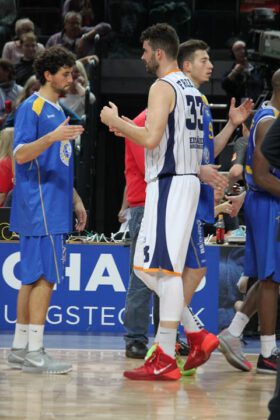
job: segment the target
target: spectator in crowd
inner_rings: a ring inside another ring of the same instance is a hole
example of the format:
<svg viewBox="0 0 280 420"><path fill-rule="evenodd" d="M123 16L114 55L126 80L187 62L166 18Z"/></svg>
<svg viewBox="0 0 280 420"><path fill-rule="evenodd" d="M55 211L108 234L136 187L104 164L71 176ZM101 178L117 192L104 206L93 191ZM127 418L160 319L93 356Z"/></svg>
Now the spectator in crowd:
<svg viewBox="0 0 280 420"><path fill-rule="evenodd" d="M110 32L111 28L110 24L104 22L100 23L93 27L82 27L82 18L81 14L73 11L69 11L66 15L64 19L64 23L62 31L55 34L50 37L47 42L46 47L48 47L59 44L63 46L72 52L76 54L78 58L82 58L94 53L94 39L97 34L101 36L108 34Z"/></svg>
<svg viewBox="0 0 280 420"><path fill-rule="evenodd" d="M233 231L239 227L238 219L236 216L231 218L232 210L232 205L229 197L225 196L225 190L218 188L214 188L214 210L215 222L216 222L219 214L223 214L224 221L225 225L225 232L226 234L225 239ZM211 235L211 239L212 237L214 242L215 239L216 229L215 223L211 224L207 222L204 226L204 236Z"/></svg>
<svg viewBox="0 0 280 420"><path fill-rule="evenodd" d="M12 110L7 116L2 126L4 128L2 129L9 127L14 127L15 112L22 102L30 96L36 91L38 91L40 87L40 83L36 77L35 75L32 75L26 82L22 90L18 96L15 102L14 107Z"/></svg>
<svg viewBox="0 0 280 420"><path fill-rule="evenodd" d="M65 96L60 98L60 103L65 106L69 108L74 112L81 118L85 113L85 98L86 90L89 86L89 83L86 71L83 64L78 60L77 60L73 68L72 73L72 78L73 80L68 91ZM91 91L89 96L90 102L91 105L95 102L95 96Z"/></svg>
<svg viewBox="0 0 280 420"><path fill-rule="evenodd" d="M0 132L0 207L2 207L6 199L8 194L13 188L13 163L12 159L13 153L12 151L13 147L13 140L14 128L6 128Z"/></svg>
<svg viewBox="0 0 280 420"><path fill-rule="evenodd" d="M217 218L219 214L223 214L224 218L225 226L225 233L228 235L234 230L238 228L239 225L237 216L233 217L230 216L232 212L232 205L229 198L228 200L224 195L224 191L218 188L214 188L214 200L215 206L214 208L215 218Z"/></svg>
<svg viewBox="0 0 280 420"><path fill-rule="evenodd" d="M15 79L15 70L11 62L4 59L0 59L0 127L1 127L7 115L12 109L18 96L22 90L22 87L16 84Z"/></svg>
<svg viewBox="0 0 280 420"><path fill-rule="evenodd" d="M248 61L245 42L241 40L238 40L233 43L231 50L234 61L229 71L226 72L222 81L222 87L226 92L228 103L230 103L231 98L235 96L238 106L244 98L251 98L256 101L264 88L263 76L257 67Z"/></svg>
<svg viewBox="0 0 280 420"><path fill-rule="evenodd" d="M35 92L39 90L40 88L40 83L38 79L37 79L35 75L31 75L25 83L21 92L17 99L15 104L15 108L17 108L21 103Z"/></svg>
<svg viewBox="0 0 280 420"><path fill-rule="evenodd" d="M16 81L19 85L23 86L30 77L34 74L33 65L34 61L37 51L37 40L36 36L33 32L29 32L21 35L20 41L22 49L23 55L20 60L15 66L16 77Z"/></svg>
<svg viewBox="0 0 280 420"><path fill-rule="evenodd" d="M62 14L64 18L69 11L74 11L80 13L82 17L82 25L85 26L92 26L93 24L94 17L94 13L92 9L91 1L89 0L66 0L64 1Z"/></svg>
<svg viewBox="0 0 280 420"><path fill-rule="evenodd" d="M34 23L28 18L24 18L22 19L18 19L15 24L15 33L16 35L14 40L7 42L4 46L2 54L2 58L5 59L10 60L14 65L18 63L23 55L22 46L20 42L21 34L29 32L35 32ZM37 43L37 51L39 52L44 50L44 46L40 43Z"/></svg>

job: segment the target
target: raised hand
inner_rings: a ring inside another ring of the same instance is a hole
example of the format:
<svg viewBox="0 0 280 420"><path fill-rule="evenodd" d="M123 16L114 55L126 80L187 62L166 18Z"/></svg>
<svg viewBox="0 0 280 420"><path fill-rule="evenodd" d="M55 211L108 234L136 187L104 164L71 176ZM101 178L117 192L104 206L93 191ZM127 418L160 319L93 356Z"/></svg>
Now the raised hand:
<svg viewBox="0 0 280 420"><path fill-rule="evenodd" d="M102 110L101 111L100 116L102 123L103 123L108 126L113 126L113 121L115 117L118 117L118 109L116 105L114 103L110 102L109 101L109 106L104 106Z"/></svg>
<svg viewBox="0 0 280 420"><path fill-rule="evenodd" d="M244 192L236 196L227 196L226 194L225 198L231 202L232 206L231 212L230 215L231 217L235 217L238 213L244 202L246 192Z"/></svg>
<svg viewBox="0 0 280 420"><path fill-rule="evenodd" d="M216 209L217 213L225 213L231 215L232 211L232 203L230 201L226 201L216 206Z"/></svg>
<svg viewBox="0 0 280 420"><path fill-rule="evenodd" d="M208 165L201 165L200 168L200 172L199 177L202 182L206 183L211 186L211 187L221 189L219 190L224 190L228 185L228 181L227 177L222 174L218 172L220 165L216 165L210 164Z"/></svg>
<svg viewBox="0 0 280 420"><path fill-rule="evenodd" d="M244 122L249 116L252 112L254 105L253 100L251 99L246 99L239 107L235 107L236 102L236 98L231 98L230 108L229 113L229 119L231 123L237 127L238 126Z"/></svg>
<svg viewBox="0 0 280 420"><path fill-rule="evenodd" d="M50 133L50 137L52 142L61 141L73 140L84 132L84 127L81 125L68 125L70 118L71 117L67 117L55 130Z"/></svg>

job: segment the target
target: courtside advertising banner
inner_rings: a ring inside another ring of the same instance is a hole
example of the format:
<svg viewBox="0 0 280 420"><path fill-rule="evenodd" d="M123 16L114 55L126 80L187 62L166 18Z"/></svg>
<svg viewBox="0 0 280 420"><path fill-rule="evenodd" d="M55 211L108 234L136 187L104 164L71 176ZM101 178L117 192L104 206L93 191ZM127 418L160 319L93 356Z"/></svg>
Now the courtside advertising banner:
<svg viewBox="0 0 280 420"><path fill-rule="evenodd" d="M64 279L55 288L47 315L46 330L50 331L118 333L124 333L123 320L126 294L129 278L129 247L124 245L82 244L67 244L67 255ZM16 304L17 292L20 286L19 263L20 259L19 246L17 242L0 242L0 327L1 331L13 330L16 319ZM218 329L219 281L220 247L212 246L206 248L208 263L208 270L207 275L201 283L193 299L191 306L193 311L209 331L217 333ZM152 306L150 320L151 318L150 332L153 333Z"/></svg>

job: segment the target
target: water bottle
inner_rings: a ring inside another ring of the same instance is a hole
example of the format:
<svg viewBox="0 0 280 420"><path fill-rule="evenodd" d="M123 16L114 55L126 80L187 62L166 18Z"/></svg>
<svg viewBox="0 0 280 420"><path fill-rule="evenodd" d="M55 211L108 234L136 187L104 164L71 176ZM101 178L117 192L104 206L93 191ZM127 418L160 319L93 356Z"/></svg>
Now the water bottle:
<svg viewBox="0 0 280 420"><path fill-rule="evenodd" d="M224 221L223 214L219 214L218 216L218 220L216 224L216 243L219 244L224 244L225 240L224 241L225 231L225 225Z"/></svg>
<svg viewBox="0 0 280 420"><path fill-rule="evenodd" d="M12 101L10 100L5 100L5 113L8 114L12 112Z"/></svg>

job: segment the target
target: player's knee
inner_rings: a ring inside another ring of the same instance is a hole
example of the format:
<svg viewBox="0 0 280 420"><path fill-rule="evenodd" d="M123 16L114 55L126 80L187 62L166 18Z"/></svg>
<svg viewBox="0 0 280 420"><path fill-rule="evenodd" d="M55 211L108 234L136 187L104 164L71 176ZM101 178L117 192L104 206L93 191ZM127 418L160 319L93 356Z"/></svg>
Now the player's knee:
<svg viewBox="0 0 280 420"><path fill-rule="evenodd" d="M172 277L166 276L159 279L159 286L160 308L160 321L180 321L182 313L184 304L183 287L182 281L181 277Z"/></svg>
<svg viewBox="0 0 280 420"><path fill-rule="evenodd" d="M146 286L157 294L159 294L158 287L158 281L156 276L154 275L152 275L142 270L138 270L134 268L134 272L136 275L138 277L144 282Z"/></svg>

